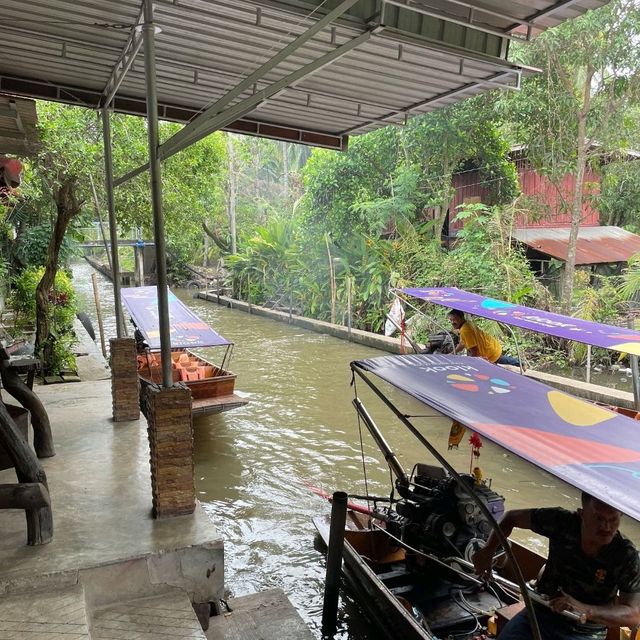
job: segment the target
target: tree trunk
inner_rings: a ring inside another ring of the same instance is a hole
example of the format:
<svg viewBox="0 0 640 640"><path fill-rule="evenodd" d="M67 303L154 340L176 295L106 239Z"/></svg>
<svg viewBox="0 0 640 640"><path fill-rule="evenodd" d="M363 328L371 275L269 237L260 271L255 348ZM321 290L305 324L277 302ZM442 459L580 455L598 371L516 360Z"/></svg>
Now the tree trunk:
<svg viewBox="0 0 640 640"><path fill-rule="evenodd" d="M573 290L578 237L582 215L583 195L588 150L591 145L591 141L586 139L586 132L587 118L590 109L591 89L591 83L593 75L593 69L589 66L586 73L583 90L583 105L578 114L577 131L577 152L575 182L571 213L571 225L568 243L568 250L562 289L562 296L561 309L564 314L570 315L573 301Z"/></svg>
<svg viewBox="0 0 640 640"><path fill-rule="evenodd" d="M236 202L237 188L236 161L235 150L230 136L227 134L227 147L229 159L228 199L227 202L227 208L231 241L231 254L234 255L237 253L236 223Z"/></svg>
<svg viewBox="0 0 640 640"><path fill-rule="evenodd" d="M256 208L257 220L259 224L264 224L264 214L262 204L260 180L261 158L259 142L257 138L252 139L253 153L253 168L254 190L255 206Z"/></svg>
<svg viewBox="0 0 640 640"><path fill-rule="evenodd" d="M208 267L209 265L208 258L210 239L206 231L203 235L203 267Z"/></svg>
<svg viewBox="0 0 640 640"><path fill-rule="evenodd" d="M283 178L283 193L285 202L289 202L289 173L290 175L289 166L288 143L283 141L279 144L281 144L282 156Z"/></svg>
<svg viewBox="0 0 640 640"><path fill-rule="evenodd" d="M49 372L53 359L54 342L51 333L49 311L49 295L53 287L58 266L59 251L69 224L73 217L79 213L82 205L76 198L76 182L74 178L68 178L62 180L60 185L52 190L57 209L57 214L51 238L49 242L44 274L36 289L36 332L35 345L36 353L40 353L44 372Z"/></svg>

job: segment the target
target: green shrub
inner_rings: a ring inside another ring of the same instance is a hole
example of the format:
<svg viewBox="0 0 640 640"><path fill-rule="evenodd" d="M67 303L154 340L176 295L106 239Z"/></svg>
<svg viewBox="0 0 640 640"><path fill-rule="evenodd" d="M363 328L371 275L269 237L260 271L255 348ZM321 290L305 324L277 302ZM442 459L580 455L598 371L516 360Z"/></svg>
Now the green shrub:
<svg viewBox="0 0 640 640"><path fill-rule="evenodd" d="M47 371L51 373L58 373L62 370L69 369L75 369L75 358L72 352L72 347L76 340L73 330L73 326L76 313L76 296L69 275L63 271L57 271L54 287L49 293L49 311L51 332L47 339L47 343L53 342L53 361L48 364ZM16 328L23 330L36 324L36 289L44 273L44 267L29 267L21 272L14 280L14 286L9 303L16 313ZM40 345L41 350L45 345Z"/></svg>

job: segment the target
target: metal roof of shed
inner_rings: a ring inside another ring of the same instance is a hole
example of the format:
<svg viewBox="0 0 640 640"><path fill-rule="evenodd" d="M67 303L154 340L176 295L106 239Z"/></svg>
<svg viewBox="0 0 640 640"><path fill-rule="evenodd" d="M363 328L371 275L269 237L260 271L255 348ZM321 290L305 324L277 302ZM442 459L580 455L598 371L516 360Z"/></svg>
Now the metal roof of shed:
<svg viewBox="0 0 640 640"><path fill-rule="evenodd" d="M620 262L626 262L634 255L640 253L640 236L615 226L594 226L579 228L576 250L576 265L581 265ZM563 261L567 260L570 227L560 228L538 228L516 229L512 235L515 239L542 253Z"/></svg>
<svg viewBox="0 0 640 640"><path fill-rule="evenodd" d="M36 130L37 116L35 102L31 100L19 99L0 95L0 154L10 154L22 156L30 155L35 152L38 140Z"/></svg>
<svg viewBox="0 0 640 640"><path fill-rule="evenodd" d="M484 0L480 3L460 0L353 0L342 14L281 60L277 54L345 0L155 0L157 88L161 118L187 123L266 63L263 73L220 108L234 117L214 119L213 124L229 130L335 148L344 147L349 134L361 133L450 104L496 86L517 86L525 69L507 60L509 40L515 28L533 33L606 4L606 0L532 0L526 1ZM113 109L121 112L142 114L146 112L143 56L141 44L142 0L27 0L3 3L3 54L0 58L0 92L99 107L114 94Z"/></svg>

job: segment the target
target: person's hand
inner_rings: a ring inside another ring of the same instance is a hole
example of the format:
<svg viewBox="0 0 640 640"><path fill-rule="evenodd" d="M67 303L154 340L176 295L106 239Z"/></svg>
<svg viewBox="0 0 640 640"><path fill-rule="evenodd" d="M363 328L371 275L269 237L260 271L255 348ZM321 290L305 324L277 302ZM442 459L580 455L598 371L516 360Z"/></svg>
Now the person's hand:
<svg viewBox="0 0 640 640"><path fill-rule="evenodd" d="M579 601L562 590L560 590L560 595L550 598L549 605L552 610L558 613L568 610L580 615L581 617L581 622L586 622L590 612L589 606Z"/></svg>
<svg viewBox="0 0 640 640"><path fill-rule="evenodd" d="M490 549L486 547L481 547L472 557L473 564L477 575L484 578L489 577L491 574L492 564L494 552Z"/></svg>

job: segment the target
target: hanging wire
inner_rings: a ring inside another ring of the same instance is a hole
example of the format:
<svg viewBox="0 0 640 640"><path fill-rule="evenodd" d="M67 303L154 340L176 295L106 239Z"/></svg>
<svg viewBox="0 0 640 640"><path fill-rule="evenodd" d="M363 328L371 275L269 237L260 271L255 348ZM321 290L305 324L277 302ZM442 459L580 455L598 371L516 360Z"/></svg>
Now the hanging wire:
<svg viewBox="0 0 640 640"><path fill-rule="evenodd" d="M11 20L11 25L27 24L48 25L74 25L97 27L102 28L123 30L135 27L136 25L129 23L119 23L97 22L70 20L43 20L32 18L20 18Z"/></svg>
<svg viewBox="0 0 640 640"><path fill-rule="evenodd" d="M357 419L359 435L363 473L365 488L365 492L367 503L367 507L371 509L370 493L368 487L368 480L366 468L366 464L363 439L362 422L361 417L357 411ZM352 380L351 384L354 389L354 399L358 398L357 389L357 382L354 374L352 371ZM374 503L374 510L375 508L375 501Z"/></svg>

